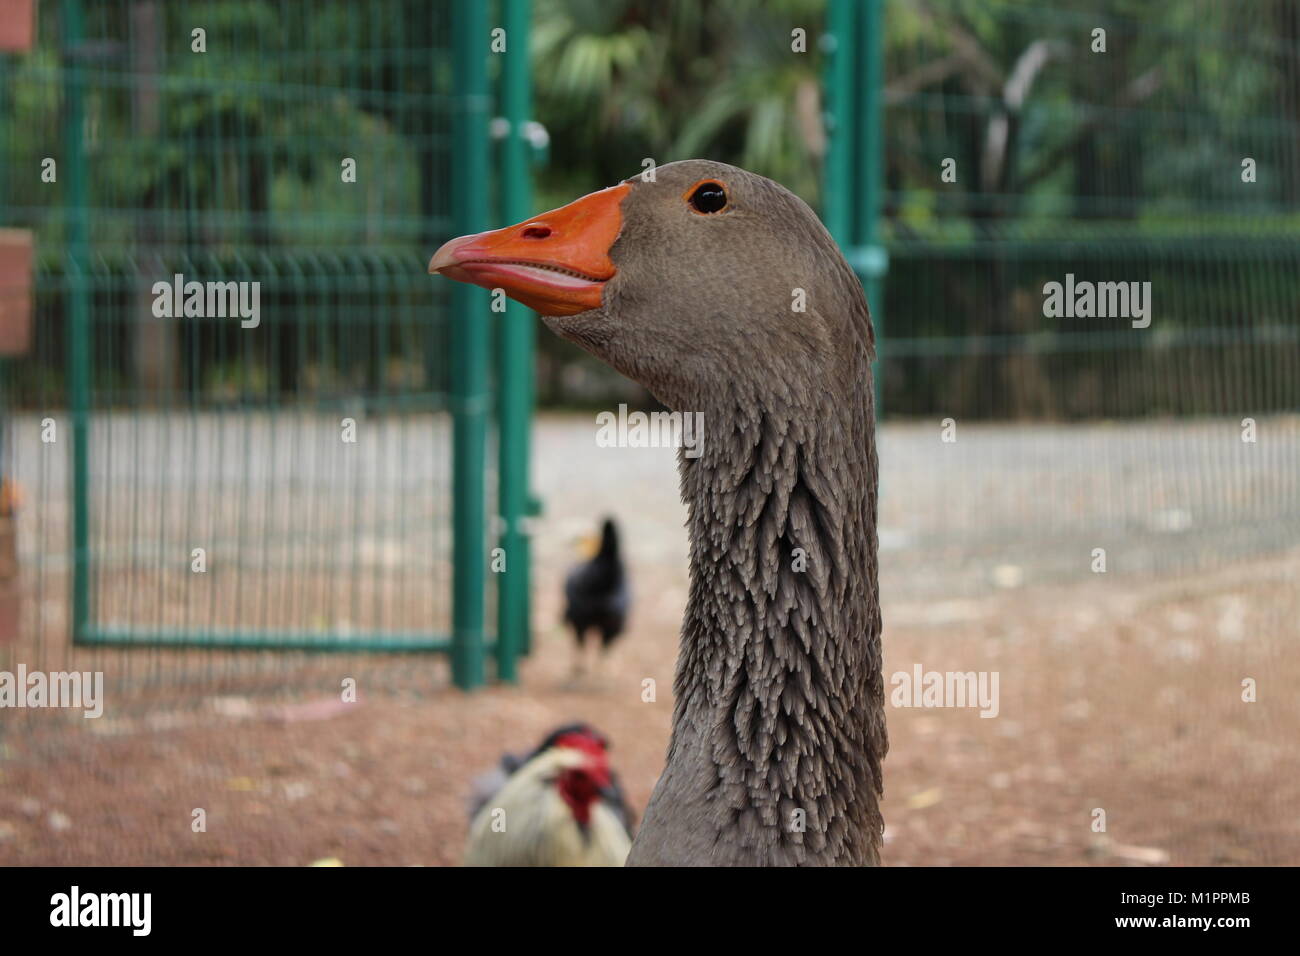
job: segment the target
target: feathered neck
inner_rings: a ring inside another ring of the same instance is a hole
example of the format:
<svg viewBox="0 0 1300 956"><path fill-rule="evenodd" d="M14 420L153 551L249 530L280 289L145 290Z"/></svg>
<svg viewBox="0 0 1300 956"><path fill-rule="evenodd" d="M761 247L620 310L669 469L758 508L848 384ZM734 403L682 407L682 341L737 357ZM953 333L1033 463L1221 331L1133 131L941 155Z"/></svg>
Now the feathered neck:
<svg viewBox="0 0 1300 956"><path fill-rule="evenodd" d="M642 825L654 834L629 862L728 862L759 865L831 863L857 865L878 863L880 767L886 748L876 574L876 469L868 357L852 353L827 380L764 394L733 392L706 415L707 438L703 457L678 461L691 534L691 581L675 684L676 706L668 763ZM708 422L726 422L730 433L718 435Z"/></svg>

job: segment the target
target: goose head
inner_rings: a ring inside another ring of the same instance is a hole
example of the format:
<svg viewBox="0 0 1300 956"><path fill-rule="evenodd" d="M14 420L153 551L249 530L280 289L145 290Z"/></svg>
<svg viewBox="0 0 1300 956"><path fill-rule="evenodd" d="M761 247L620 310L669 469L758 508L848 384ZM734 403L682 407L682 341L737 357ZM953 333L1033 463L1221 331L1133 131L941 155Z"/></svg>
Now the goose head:
<svg viewBox="0 0 1300 956"><path fill-rule="evenodd" d="M744 381L756 402L764 391L784 392L813 380L847 343L867 343L870 334L860 287L818 219L803 201L771 180L730 165L703 160L669 163L518 224L449 241L434 254L429 272L498 290L538 311L552 330L646 387L669 407L699 409L724 390Z"/></svg>

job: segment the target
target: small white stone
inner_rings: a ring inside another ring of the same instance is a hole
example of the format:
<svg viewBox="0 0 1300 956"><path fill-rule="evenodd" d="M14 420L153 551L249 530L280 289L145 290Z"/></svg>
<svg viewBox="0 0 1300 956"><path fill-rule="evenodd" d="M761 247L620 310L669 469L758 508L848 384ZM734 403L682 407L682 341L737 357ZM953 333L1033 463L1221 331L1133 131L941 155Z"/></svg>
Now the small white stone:
<svg viewBox="0 0 1300 956"><path fill-rule="evenodd" d="M1024 580L1024 571L1022 567L1015 565L1004 565L995 566L992 572L992 579L995 586L1004 589L1012 589L1020 587Z"/></svg>

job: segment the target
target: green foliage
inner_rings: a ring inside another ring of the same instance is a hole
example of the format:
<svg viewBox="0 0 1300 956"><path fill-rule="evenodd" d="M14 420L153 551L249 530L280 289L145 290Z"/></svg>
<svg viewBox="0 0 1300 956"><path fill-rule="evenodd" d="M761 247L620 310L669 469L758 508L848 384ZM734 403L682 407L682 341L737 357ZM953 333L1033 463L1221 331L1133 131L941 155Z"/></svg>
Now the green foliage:
<svg viewBox="0 0 1300 956"><path fill-rule="evenodd" d="M1170 345L1183 332L1199 343L1179 346L1209 370L1216 335L1246 350L1252 337L1299 324L1294 263L1295 237L1300 233L1300 10L1292 0L1259 0L1248 7L1209 0L1154 5L1144 0L888 0L885 5L885 187L882 234L894 257L883 303L875 303L892 357L884 369L886 407L906 413L1086 415L1138 413L1142 408L1204 412L1169 396ZM544 175L546 206L635 173L646 156L660 162L697 155L737 163L772 177L817 204L825 135L821 103L823 3L538 0L536 60L539 117L551 130L555 163ZM1161 290L1160 336L1109 338L1114 329L1070 328L1136 353L1123 360L1132 376L1148 375L1160 386L1108 398L1097 391L1096 352L1040 342L1051 354L980 355L982 336L1024 350L1016 336L1044 333L1040 287L1073 266L1126 280L1149 279ZM1269 370L1258 391L1283 407L1294 398L1283 363ZM791 54L788 36L795 25L807 29L809 53ZM940 356L932 348L969 340L971 353ZM561 365L564 347L544 339L550 365ZM1257 162L1257 181L1242 182L1242 158ZM939 179L945 159L956 161L956 182ZM1097 28L1105 30L1106 52L1091 49Z"/></svg>
<svg viewBox="0 0 1300 956"><path fill-rule="evenodd" d="M553 164L544 177L544 192L556 202L596 183L611 183L639 171L646 157L659 163L702 156L740 164L781 181L815 201L821 162L819 84L822 61L817 43L823 28L824 4L810 0L763 3L756 0L540 0L535 13L534 66L538 115L551 132ZM807 53L791 50L791 30L806 30Z"/></svg>

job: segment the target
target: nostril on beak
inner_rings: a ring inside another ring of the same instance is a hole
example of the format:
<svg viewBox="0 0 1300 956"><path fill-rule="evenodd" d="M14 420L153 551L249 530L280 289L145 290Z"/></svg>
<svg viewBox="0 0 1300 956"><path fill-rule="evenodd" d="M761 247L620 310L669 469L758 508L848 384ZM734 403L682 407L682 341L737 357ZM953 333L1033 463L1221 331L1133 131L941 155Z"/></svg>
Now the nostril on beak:
<svg viewBox="0 0 1300 956"><path fill-rule="evenodd" d="M522 233L522 238L531 239L545 239L551 236L552 231L550 227L544 224L532 224L525 227Z"/></svg>

